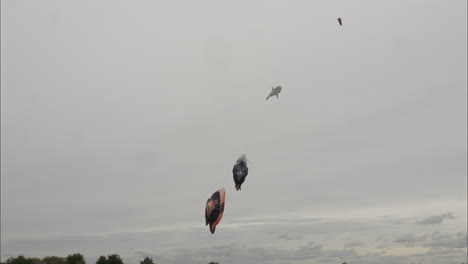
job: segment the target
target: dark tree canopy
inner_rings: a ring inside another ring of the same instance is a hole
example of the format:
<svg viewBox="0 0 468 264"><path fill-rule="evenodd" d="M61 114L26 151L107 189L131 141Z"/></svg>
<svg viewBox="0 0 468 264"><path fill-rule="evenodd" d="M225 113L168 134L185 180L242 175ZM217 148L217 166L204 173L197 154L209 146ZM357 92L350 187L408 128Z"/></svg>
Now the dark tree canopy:
<svg viewBox="0 0 468 264"><path fill-rule="evenodd" d="M67 256L66 260L66 264L86 264L85 260L83 255L79 253L75 253Z"/></svg>
<svg viewBox="0 0 468 264"><path fill-rule="evenodd" d="M47 256L42 259L42 263L47 264L66 264L66 258L55 256Z"/></svg>
<svg viewBox="0 0 468 264"><path fill-rule="evenodd" d="M11 264L33 264L33 260L30 258L26 258L22 255L17 256L19 257L13 258L15 257L9 257L11 258L7 259L6 263Z"/></svg>
<svg viewBox="0 0 468 264"><path fill-rule="evenodd" d="M31 258L32 262L32 264L42 264L42 262L40 258Z"/></svg>
<svg viewBox="0 0 468 264"><path fill-rule="evenodd" d="M105 256L100 256L96 262L96 264L124 264L122 259L118 254L114 254L112 255L108 255L107 259Z"/></svg>
<svg viewBox="0 0 468 264"><path fill-rule="evenodd" d="M106 257L101 255L98 259L97 258L96 264L107 264L107 259Z"/></svg>
<svg viewBox="0 0 468 264"><path fill-rule="evenodd" d="M106 264L124 264L122 259L121 258L118 254L112 254L114 255L109 255L108 258L108 263Z"/></svg>
<svg viewBox="0 0 468 264"><path fill-rule="evenodd" d="M144 260L140 261L140 264L155 264L153 261L153 259L148 257L145 257Z"/></svg>

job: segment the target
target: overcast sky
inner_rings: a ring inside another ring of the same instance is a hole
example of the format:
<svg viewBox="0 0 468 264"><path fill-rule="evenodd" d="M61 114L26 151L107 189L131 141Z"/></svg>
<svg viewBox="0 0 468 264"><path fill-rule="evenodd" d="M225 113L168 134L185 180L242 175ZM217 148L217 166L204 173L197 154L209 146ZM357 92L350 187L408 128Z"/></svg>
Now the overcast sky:
<svg viewBox="0 0 468 264"><path fill-rule="evenodd" d="M1 261L21 253L32 258L81 252L90 264L100 255L119 253L127 264L134 264L147 255L160 264L219 262L223 264L374 263L421 263L444 264L467 262L467 2L463 0L242 1L131 1L5 0L1 2ZM226 211L213 236L204 223L205 200L220 187L226 187ZM237 158L244 153L253 164L241 191L235 191L231 170ZM282 85L280 96L264 101L272 86ZM343 26L338 26L337 17L342 17Z"/></svg>

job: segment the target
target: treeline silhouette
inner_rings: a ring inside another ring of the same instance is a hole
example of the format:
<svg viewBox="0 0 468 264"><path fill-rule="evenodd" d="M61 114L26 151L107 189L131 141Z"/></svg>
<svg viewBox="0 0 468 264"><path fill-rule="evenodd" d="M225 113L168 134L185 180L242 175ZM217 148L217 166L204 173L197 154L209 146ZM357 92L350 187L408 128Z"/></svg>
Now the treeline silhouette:
<svg viewBox="0 0 468 264"><path fill-rule="evenodd" d="M0 262L0 264L87 264L85 260L83 255L79 253L69 254L67 257L48 256L41 259L39 258L27 258L20 254L18 257L11 257L5 262ZM113 254L107 256L101 255L95 262L90 264L125 264L122 259L118 254ZM159 264L154 262L152 258L146 257L140 261L140 264ZM215 262L210 262L206 264L219 264L221 263ZM423 264L421 263L410 263L413 264ZM347 264L345 261L341 264ZM468 263L460 263L463 264L468 264Z"/></svg>
<svg viewBox="0 0 468 264"><path fill-rule="evenodd" d="M85 260L83 255L79 253L75 253L67 256L68 257L49 256L42 258L27 258L21 254L17 257L11 257L7 259L5 263L0 263L1 264L87 264ZM125 264L122 259L118 254L113 254L107 256L101 255L93 264ZM154 262L152 258L146 257L140 261L140 264L159 264ZM210 262L206 264L218 264L220 263L214 262Z"/></svg>

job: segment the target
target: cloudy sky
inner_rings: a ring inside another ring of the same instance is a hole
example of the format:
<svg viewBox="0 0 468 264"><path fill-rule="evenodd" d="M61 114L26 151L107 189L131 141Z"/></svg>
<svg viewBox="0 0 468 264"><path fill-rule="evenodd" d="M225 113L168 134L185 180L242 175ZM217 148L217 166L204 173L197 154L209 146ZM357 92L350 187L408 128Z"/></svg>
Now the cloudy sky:
<svg viewBox="0 0 468 264"><path fill-rule="evenodd" d="M162 264L219 262L223 264L371 263L421 263L444 264L467 262L467 2L463 0L247 1L181 1L3 0L1 6L1 260L21 254L31 257L83 253L90 264L100 255L119 253L127 264L135 264L147 255ZM220 187L226 187L226 213L213 236L204 224L204 207L207 198ZM241 191L235 191L231 170L236 159L244 152L253 164ZM284 86L279 98L264 100L273 86ZM341 17L344 25L340 27L337 18Z"/></svg>

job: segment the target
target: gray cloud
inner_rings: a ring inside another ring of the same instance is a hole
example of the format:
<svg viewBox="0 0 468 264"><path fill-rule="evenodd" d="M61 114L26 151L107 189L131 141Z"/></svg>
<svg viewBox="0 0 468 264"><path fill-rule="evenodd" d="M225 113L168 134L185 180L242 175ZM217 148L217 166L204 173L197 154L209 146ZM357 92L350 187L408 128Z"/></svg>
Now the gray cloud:
<svg viewBox="0 0 468 264"><path fill-rule="evenodd" d="M378 238L377 236L375 240L378 241L384 240L385 236L386 235L382 234L378 236Z"/></svg>
<svg viewBox="0 0 468 264"><path fill-rule="evenodd" d="M65 250L65 252L86 247L97 247L95 253L86 255L88 261L94 261L101 254L119 252L129 264L138 263L139 259L147 256L151 257L158 263L174 264L179 263L207 263L211 261L215 261L225 264L243 263L248 264L271 263L275 264L308 262L313 263L340 263L344 262L370 264L382 262L387 263L398 263L414 261L426 261L431 258L437 260L430 263L445 263L444 260L462 260L461 250L466 250L466 231L451 233L440 232L420 234L411 233L395 238L393 243L410 247L418 245L429 248L428 255L418 254L407 256L397 256L386 250L391 247L392 243L385 243L383 238L375 244L365 244L359 240L352 240L347 243L342 250L332 250L319 241L312 241L304 243L299 240L292 240L285 245L285 239L271 240L270 232L259 233L252 229L243 230L246 235L243 240L233 240L234 235L240 231L235 228L223 228L215 237L201 227L185 229L177 232L181 239L175 240L171 239L171 235L174 231L136 232L119 233L106 235L76 238L58 238L52 243L46 240L39 240L23 248L28 251L32 249L48 252L52 250ZM372 247L382 250L359 254L354 249ZM289 225L287 223L268 226L272 230L277 230ZM100 244L107 244L112 251L103 250ZM327 227L329 223L321 222L321 228ZM10 254L13 247L5 247ZM73 246L63 248L63 244L70 244ZM290 237L290 233L283 233L284 237ZM315 225L318 223L312 222L308 225ZM390 222L387 227L394 227ZM301 239L308 239L307 234ZM367 232L362 229L358 233ZM321 235L316 237L321 241ZM380 247L381 243L386 247Z"/></svg>
<svg viewBox="0 0 468 264"><path fill-rule="evenodd" d="M202 263L212 261L216 261L228 264L240 263L251 264L257 264L266 262L275 264L295 262L300 263L306 262L315 263L343 263L341 262L353 263L374 264L381 263L396 264L416 262L427 263L443 263L448 260L455 261L464 261L463 251L458 249L439 249L441 250L430 249L427 254L395 255L389 255L387 251L381 251L373 252L361 255L353 250L329 250L321 244L310 242L296 248L289 249L264 246L251 247L237 243L223 244L212 248L184 249L174 250L171 258L166 259L166 263Z"/></svg>
<svg viewBox="0 0 468 264"><path fill-rule="evenodd" d="M429 249L426 253L420 254L413 254L408 256L412 263L417 263L467 263L467 253L468 255L467 249L450 249L446 248L444 249Z"/></svg>
<svg viewBox="0 0 468 264"><path fill-rule="evenodd" d="M375 248L378 249L391 249L391 244L387 238L384 234L382 234L377 237L376 237L375 241L376 243Z"/></svg>
<svg viewBox="0 0 468 264"><path fill-rule="evenodd" d="M467 248L467 235L466 231L462 231L457 233L449 233L435 232L431 234L426 234L418 236L414 234L407 234L399 237L392 241L395 243L403 244L409 247L413 247L417 245L429 248L434 250L449 249L454 249Z"/></svg>
<svg viewBox="0 0 468 264"><path fill-rule="evenodd" d="M354 240L352 241L351 241L345 244L344 247L346 249L350 248L351 249L362 247L364 246L364 243L358 240Z"/></svg>
<svg viewBox="0 0 468 264"><path fill-rule="evenodd" d="M423 234L425 235L418 236L414 234L406 234L404 235L399 237L393 240L394 243L399 243L404 244L407 246L412 247L416 245L424 242L428 240L429 239L429 235L427 234Z"/></svg>
<svg viewBox="0 0 468 264"><path fill-rule="evenodd" d="M277 237L278 239L287 240L296 240L303 239L303 236L301 235L292 235L288 233L284 233L282 234Z"/></svg>
<svg viewBox="0 0 468 264"><path fill-rule="evenodd" d="M467 246L468 241L467 234L466 232L459 232L455 234L445 234L438 232L432 234L429 241L423 244L426 247L428 247L432 249L450 249L467 248L468 244Z"/></svg>
<svg viewBox="0 0 468 264"><path fill-rule="evenodd" d="M391 249L390 243L380 243L376 245L376 249Z"/></svg>
<svg viewBox="0 0 468 264"><path fill-rule="evenodd" d="M255 264L260 263L279 263L291 261L297 261L318 260L332 263L338 261L355 257L357 256L356 252L349 250L338 251L325 249L323 245L314 243L307 243L295 249L282 249L275 247L252 247L236 243L232 243L210 248L200 248L196 250L181 249L175 251L171 263L193 263L200 260L200 255L205 260L217 261L228 264L233 263Z"/></svg>
<svg viewBox="0 0 468 264"><path fill-rule="evenodd" d="M442 223L445 219L455 219L455 215L454 217L452 213L447 213L439 215L428 217L428 218L415 222L417 224L438 224Z"/></svg>

